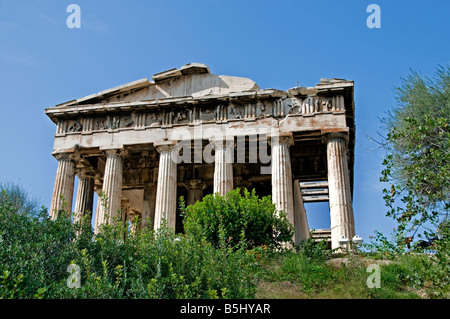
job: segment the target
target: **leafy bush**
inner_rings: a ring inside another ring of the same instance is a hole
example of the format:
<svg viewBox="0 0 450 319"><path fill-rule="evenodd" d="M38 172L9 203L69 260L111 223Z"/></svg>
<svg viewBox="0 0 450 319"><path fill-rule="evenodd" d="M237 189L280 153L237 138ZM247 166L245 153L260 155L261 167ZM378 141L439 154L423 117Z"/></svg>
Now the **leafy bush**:
<svg viewBox="0 0 450 319"><path fill-rule="evenodd" d="M327 258L331 256L332 251L327 249L327 244L325 240L322 240L318 242L312 238L313 230L308 238L301 240L296 246L296 250L300 253L307 258L317 260L323 261L327 259Z"/></svg>
<svg viewBox="0 0 450 319"><path fill-rule="evenodd" d="M382 258L393 258L398 255L404 253L406 250L404 245L398 245L400 238L404 239L404 234L402 233L394 232L392 240L390 240L379 231L375 230L373 236L369 236L370 242L364 243L361 245L365 250L377 255L381 255Z"/></svg>
<svg viewBox="0 0 450 319"><path fill-rule="evenodd" d="M219 229L223 229L223 233L229 243L233 246L237 245L244 240L247 244L248 248L254 248L260 246L266 245L273 249L280 248L283 243L292 242L293 228L286 216L283 212L277 213L275 206L272 202L270 196L259 199L254 190L251 193L245 189L244 196L241 196L239 188L231 191L224 197L217 194L204 196L203 200L187 207L185 211L184 228L186 232L200 238L205 237L208 242L212 243L215 247L219 247Z"/></svg>
<svg viewBox="0 0 450 319"><path fill-rule="evenodd" d="M93 240L91 227L88 220L82 220L78 223L72 223L68 214L60 214L56 220L49 220L45 209L37 216L17 212L8 200L8 194L3 190L0 211L0 297L7 298L250 298L254 296L256 284L255 271L257 254L248 251L246 243L240 242L232 246L225 236L223 230L219 229L217 246L202 238L188 234L174 235L173 231L164 226L156 232L148 229L140 231L129 231L122 222L117 221L112 225L103 225ZM80 282L79 288L68 285L72 275L68 270L69 265L79 266Z"/></svg>

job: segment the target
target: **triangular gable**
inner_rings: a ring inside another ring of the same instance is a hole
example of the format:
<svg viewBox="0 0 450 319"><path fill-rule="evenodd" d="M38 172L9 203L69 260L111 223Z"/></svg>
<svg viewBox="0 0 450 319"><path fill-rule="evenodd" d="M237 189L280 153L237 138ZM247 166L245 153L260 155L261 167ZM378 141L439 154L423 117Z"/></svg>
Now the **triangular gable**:
<svg viewBox="0 0 450 319"><path fill-rule="evenodd" d="M210 95L222 95L234 92L246 92L259 90L259 86L252 80L248 78L210 74L208 66L198 63L191 63L181 67L180 69L173 69L155 74L150 81L146 78L135 81L80 98L56 105L55 107L63 107L79 105L105 104L123 102L149 101L177 97L184 97L189 96L196 97Z"/></svg>

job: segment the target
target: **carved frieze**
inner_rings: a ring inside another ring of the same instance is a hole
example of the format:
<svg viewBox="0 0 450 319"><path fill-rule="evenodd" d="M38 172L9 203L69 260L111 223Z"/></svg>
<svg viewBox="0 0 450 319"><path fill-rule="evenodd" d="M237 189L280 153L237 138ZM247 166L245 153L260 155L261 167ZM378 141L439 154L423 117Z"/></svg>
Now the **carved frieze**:
<svg viewBox="0 0 450 319"><path fill-rule="evenodd" d="M98 130L98 131L107 129L107 118L104 116L100 117L98 117L94 118L94 130Z"/></svg>
<svg viewBox="0 0 450 319"><path fill-rule="evenodd" d="M68 128L68 132L72 133L79 132L82 130L82 125L79 120L73 120Z"/></svg>
<svg viewBox="0 0 450 319"><path fill-rule="evenodd" d="M294 97L286 97L272 100L268 99L262 99L251 102L236 103L235 101L227 101L217 104L204 105L198 104L186 104L171 108L151 110L145 110L99 115L93 115L79 116L75 118L62 118L58 120L56 135L73 134L89 134L102 131L113 132L130 129L141 130L154 127L170 127L174 125L193 125L201 123L224 123L228 121L238 120L253 121L267 117L282 118L289 116L313 116L320 113L337 112L345 111L345 101L343 95L325 96L316 95L306 96L301 96Z"/></svg>
<svg viewBox="0 0 450 319"><path fill-rule="evenodd" d="M344 111L345 109L344 97L342 95L338 95L330 98L326 97L316 96L310 96L303 98L289 98L282 100L281 99L274 102L274 107L275 111L274 116L283 116L287 110L287 114L310 116L319 113L340 111Z"/></svg>
<svg viewBox="0 0 450 319"><path fill-rule="evenodd" d="M144 113L137 113L136 116L136 122L135 129L141 129L145 128L146 114Z"/></svg>
<svg viewBox="0 0 450 319"><path fill-rule="evenodd" d="M153 112L155 113L151 113L147 114L146 119L146 126L150 126L150 127L162 125L162 120L163 118L162 113L158 112Z"/></svg>
<svg viewBox="0 0 450 319"><path fill-rule="evenodd" d="M185 108L182 109L174 111L173 124L188 124L189 122L189 111Z"/></svg>
<svg viewBox="0 0 450 319"><path fill-rule="evenodd" d="M124 116L123 121L123 126L127 128L130 128L135 126L136 124L134 119L133 118L133 114L129 115Z"/></svg>
<svg viewBox="0 0 450 319"><path fill-rule="evenodd" d="M233 103L230 103L228 106L228 119L241 119L243 116L243 108Z"/></svg>

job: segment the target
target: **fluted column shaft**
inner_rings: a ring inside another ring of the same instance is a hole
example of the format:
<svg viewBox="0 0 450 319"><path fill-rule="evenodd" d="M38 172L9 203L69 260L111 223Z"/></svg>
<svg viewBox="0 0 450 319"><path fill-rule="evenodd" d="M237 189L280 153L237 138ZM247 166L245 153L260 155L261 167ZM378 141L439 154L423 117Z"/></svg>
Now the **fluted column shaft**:
<svg viewBox="0 0 450 319"><path fill-rule="evenodd" d="M88 212L92 217L93 207L94 185L94 176L89 175L84 172L80 172L78 176L79 177L77 193L75 204L74 213L75 220L77 220L84 216Z"/></svg>
<svg viewBox="0 0 450 319"><path fill-rule="evenodd" d="M56 219L59 211L63 209L68 211L70 215L72 208L73 193L74 187L75 165L71 158L69 153L62 153L54 155L58 161L58 164L51 204L50 211L50 219Z"/></svg>
<svg viewBox="0 0 450 319"><path fill-rule="evenodd" d="M96 234L97 234L99 229L99 225L98 223L100 219L99 216L102 204L101 197L102 190L100 189L95 189L95 193L97 194L97 202L95 212L94 232Z"/></svg>
<svg viewBox="0 0 450 319"><path fill-rule="evenodd" d="M168 227L175 230L176 220L176 211L177 199L176 195L177 169L177 165L175 161L172 157L172 149L174 145L170 144L171 145L163 145L157 146L157 150L160 154L158 174L158 178L156 196L155 214L154 229L156 230L161 227L163 217L166 221Z"/></svg>
<svg viewBox="0 0 450 319"><path fill-rule="evenodd" d="M346 135L340 134L334 134L326 137L327 149L328 180L331 230L332 244L332 248L339 248L339 238L344 235L351 240L355 234L351 192L349 172L348 168Z"/></svg>
<svg viewBox="0 0 450 319"><path fill-rule="evenodd" d="M232 159L233 161L234 144L228 145L223 141L214 141L215 147L215 154L214 158L215 162L214 175L214 185L213 190L214 194L217 193L222 196L224 196L233 189L233 166Z"/></svg>
<svg viewBox="0 0 450 319"><path fill-rule="evenodd" d="M123 171L123 159L119 150L106 150L106 161L103 182L102 193L106 200L106 205L103 204L98 207L99 209L96 215L96 234L98 231L98 227L102 224L111 224L118 215L121 208L122 185Z"/></svg>
<svg viewBox="0 0 450 319"><path fill-rule="evenodd" d="M141 225L142 229L148 227L152 229L154 228L155 212L156 194L157 186L157 182L151 182L145 185L144 184L143 207Z"/></svg>
<svg viewBox="0 0 450 319"><path fill-rule="evenodd" d="M300 241L308 238L310 232L306 212L304 205L303 198L301 190L299 181L297 179L294 183L294 208L295 212L294 216L295 234L295 242L297 245Z"/></svg>
<svg viewBox="0 0 450 319"><path fill-rule="evenodd" d="M293 183L289 147L294 144L291 136L281 136L271 141L272 153L272 200L276 207L277 211L282 211L286 214L289 221L294 225L294 212L293 189Z"/></svg>

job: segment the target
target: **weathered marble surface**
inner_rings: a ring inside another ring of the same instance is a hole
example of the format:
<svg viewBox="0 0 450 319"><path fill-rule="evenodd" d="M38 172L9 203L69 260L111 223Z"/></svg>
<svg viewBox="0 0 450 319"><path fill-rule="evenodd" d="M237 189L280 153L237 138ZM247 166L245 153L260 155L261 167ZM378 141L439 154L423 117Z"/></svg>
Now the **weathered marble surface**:
<svg viewBox="0 0 450 319"><path fill-rule="evenodd" d="M343 235L351 238L355 231L352 206L352 192L354 141L355 132L354 119L353 82L340 79L322 79L314 87L295 87L288 90L262 89L251 79L210 73L209 67L200 63L191 63L180 67L154 74L152 80L142 79L48 108L44 111L56 125L53 153L58 161L58 165L50 213L53 219L63 206L62 195L71 210L75 175L80 179L73 212L80 216L92 209L94 196L106 195L107 204L104 208L98 198L95 214L95 233L102 223L111 223L115 216L130 224L136 216L144 227L159 228L163 217L172 229L179 229L180 221L177 210L178 196L185 196L187 204L192 204L207 194L216 193L224 195L234 188L254 188L262 195L271 195L277 209L285 212L296 230L295 241L300 241L310 235L304 202L330 201L332 247L337 247L337 239Z"/></svg>

